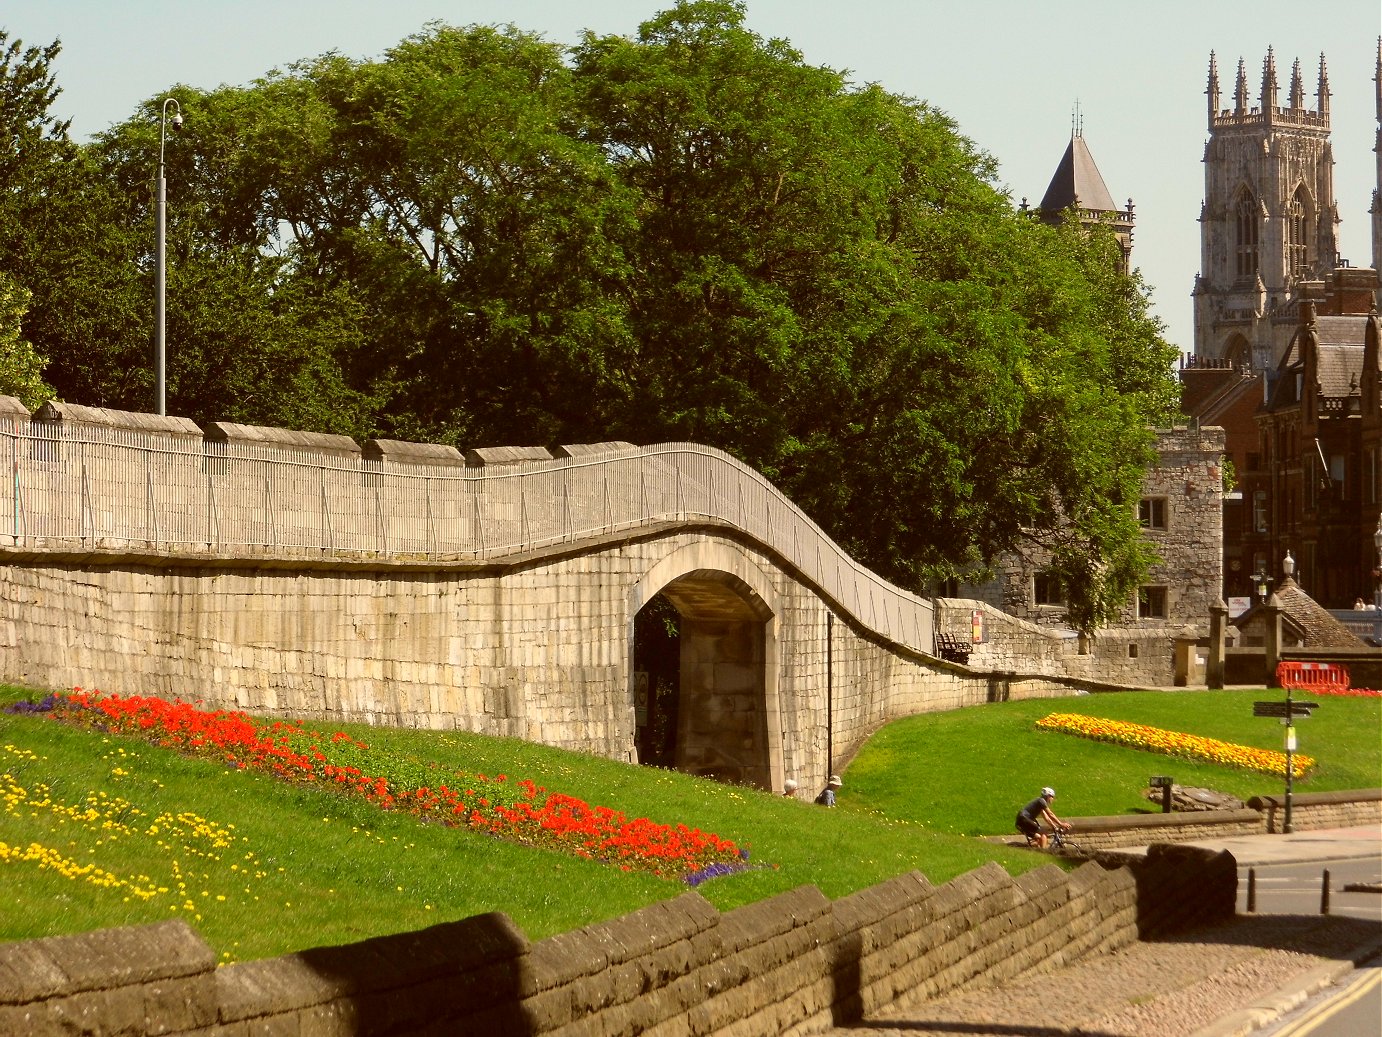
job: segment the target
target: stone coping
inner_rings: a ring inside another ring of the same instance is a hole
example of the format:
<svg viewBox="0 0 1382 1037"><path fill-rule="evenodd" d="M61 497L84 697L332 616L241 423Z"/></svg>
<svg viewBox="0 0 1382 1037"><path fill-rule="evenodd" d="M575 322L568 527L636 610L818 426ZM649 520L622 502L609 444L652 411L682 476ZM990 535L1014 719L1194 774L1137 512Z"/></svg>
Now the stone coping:
<svg viewBox="0 0 1382 1037"><path fill-rule="evenodd" d="M425 443L384 439L369 439L362 446L362 457L369 461L384 461L401 464L430 465L444 467L463 468L467 464L459 448L445 444Z"/></svg>
<svg viewBox="0 0 1382 1037"><path fill-rule="evenodd" d="M40 424L84 425L189 438L203 438L203 430L189 418L175 416L164 416L139 412L132 412L73 404L62 401L48 401L33 413L32 420ZM4 410L6 416L19 417L13 410L12 403L23 409L23 404L10 397L3 397L8 403Z"/></svg>
<svg viewBox="0 0 1382 1037"><path fill-rule="evenodd" d="M240 445L263 446L294 450L315 451L334 456L359 457L362 451L360 445L352 438L340 435L293 430L220 421L207 423L204 437L208 443L232 443Z"/></svg>
<svg viewBox="0 0 1382 1037"><path fill-rule="evenodd" d="M1292 806L1301 807L1331 805L1343 803L1382 801L1382 788L1361 790L1346 790L1311 793L1292 793ZM1259 811L1285 805L1285 792L1280 795L1255 796L1248 801L1248 806Z"/></svg>
<svg viewBox="0 0 1382 1037"><path fill-rule="evenodd" d="M500 466L504 465L551 461L553 457L551 451L544 447L501 446L466 449L463 453L466 463L473 467Z"/></svg>
<svg viewBox="0 0 1382 1037"><path fill-rule="evenodd" d="M1242 823L1261 824L1260 810L1244 808L1238 810L1194 811L1118 816L1102 816L1066 818L1075 833L1090 833L1135 830L1148 830Z"/></svg>

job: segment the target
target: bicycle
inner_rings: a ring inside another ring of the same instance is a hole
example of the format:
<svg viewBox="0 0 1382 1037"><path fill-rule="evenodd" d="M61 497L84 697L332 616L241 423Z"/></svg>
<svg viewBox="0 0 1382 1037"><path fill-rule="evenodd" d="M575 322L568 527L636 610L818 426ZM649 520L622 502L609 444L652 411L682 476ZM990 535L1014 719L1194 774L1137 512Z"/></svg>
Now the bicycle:
<svg viewBox="0 0 1382 1037"><path fill-rule="evenodd" d="M1051 834L1048 848L1053 852L1069 853L1088 857L1088 851L1079 844L1070 839L1067 833L1060 829L1056 829Z"/></svg>
<svg viewBox="0 0 1382 1037"><path fill-rule="evenodd" d="M1089 856L1089 851L1071 839L1063 829L1057 828L1048 833L1048 842L1046 847L1042 848L1049 852L1085 856ZM1036 837L1027 836L1027 847L1037 847Z"/></svg>

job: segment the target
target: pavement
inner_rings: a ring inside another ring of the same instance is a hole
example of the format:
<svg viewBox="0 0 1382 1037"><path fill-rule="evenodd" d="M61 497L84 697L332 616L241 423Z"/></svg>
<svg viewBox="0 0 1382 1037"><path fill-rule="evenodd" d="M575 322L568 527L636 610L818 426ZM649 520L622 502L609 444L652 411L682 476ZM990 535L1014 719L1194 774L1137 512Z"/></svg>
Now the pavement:
<svg viewBox="0 0 1382 1037"><path fill-rule="evenodd" d="M1376 891L1358 895L1369 898L1365 917L1336 914L1239 913L1231 922L1157 941L1141 941L1117 953L1021 981L892 1008L860 1023L830 1031L831 1037L990 1037L1005 1035L1131 1037L1242 1037L1275 1023L1323 991L1348 983L1356 966L1375 966L1382 951L1382 902L1374 913L1370 902ZM1338 829L1235 837L1198 842L1193 845L1232 852L1240 868L1240 891L1247 869L1296 864L1359 862L1347 868L1382 878L1382 824ZM1145 853L1146 847L1120 848L1119 853ZM1375 889L1375 882L1350 888Z"/></svg>
<svg viewBox="0 0 1382 1037"><path fill-rule="evenodd" d="M1366 825L1347 828L1233 837L1190 843L1190 845L1231 852L1240 867L1260 867L1280 864L1325 862L1339 860L1382 858L1382 825ZM1145 854L1144 847L1120 848L1119 852Z"/></svg>

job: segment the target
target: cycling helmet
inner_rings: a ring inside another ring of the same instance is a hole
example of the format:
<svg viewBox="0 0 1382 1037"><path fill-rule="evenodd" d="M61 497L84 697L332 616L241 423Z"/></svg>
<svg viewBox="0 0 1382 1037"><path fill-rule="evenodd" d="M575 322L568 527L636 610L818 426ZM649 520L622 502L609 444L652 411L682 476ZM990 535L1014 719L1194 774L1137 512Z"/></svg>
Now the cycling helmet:
<svg viewBox="0 0 1382 1037"><path fill-rule="evenodd" d="M1056 794L1054 789L1048 786L1042 788L1041 792L1044 797L1050 798L1054 798Z"/></svg>

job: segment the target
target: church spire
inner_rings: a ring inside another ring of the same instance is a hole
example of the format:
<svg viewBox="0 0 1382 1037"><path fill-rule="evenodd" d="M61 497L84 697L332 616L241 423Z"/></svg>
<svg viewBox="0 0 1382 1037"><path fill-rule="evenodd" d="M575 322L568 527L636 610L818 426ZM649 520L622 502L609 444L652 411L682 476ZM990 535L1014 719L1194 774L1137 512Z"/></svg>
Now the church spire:
<svg viewBox="0 0 1382 1037"><path fill-rule="evenodd" d="M1235 114L1242 115L1246 113L1248 108L1248 95L1245 66L1244 60L1240 57L1238 65L1235 93Z"/></svg>
<svg viewBox="0 0 1382 1037"><path fill-rule="evenodd" d="M1279 88L1277 78L1273 47L1269 46L1264 65L1260 98L1260 102L1263 114L1270 118L1277 106Z"/></svg>
<svg viewBox="0 0 1382 1037"><path fill-rule="evenodd" d="M1304 91L1302 79L1300 61L1296 58L1293 65L1289 93L1289 106L1292 110L1299 111L1304 109Z"/></svg>
<svg viewBox="0 0 1382 1037"><path fill-rule="evenodd" d="M1321 51L1319 69L1319 75L1317 91L1317 113L1327 118L1330 110L1330 92L1325 57Z"/></svg>
<svg viewBox="0 0 1382 1037"><path fill-rule="evenodd" d="M1209 66L1208 83L1206 94L1208 98L1208 113L1211 125L1214 118L1219 112L1220 96L1220 89L1215 52L1211 51Z"/></svg>

